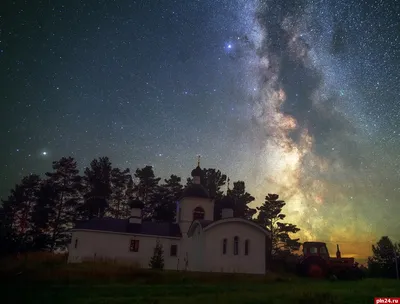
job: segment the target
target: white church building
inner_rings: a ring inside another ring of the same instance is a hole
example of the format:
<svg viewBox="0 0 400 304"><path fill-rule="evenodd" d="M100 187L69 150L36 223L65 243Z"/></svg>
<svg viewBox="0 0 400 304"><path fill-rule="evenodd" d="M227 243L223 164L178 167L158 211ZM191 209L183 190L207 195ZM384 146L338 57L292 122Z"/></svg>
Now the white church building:
<svg viewBox="0 0 400 304"><path fill-rule="evenodd" d="M210 199L207 191L201 184L202 170L199 165L192 171L193 183L185 188L182 197L177 204L177 214L175 222L164 222L142 221L142 214L143 203L137 200L131 202L131 215L129 219L95 218L85 222L77 223L73 229L68 259L69 263L78 263L86 260L101 259L109 259L136 264L148 269L150 259L153 255L157 241L163 246L164 254L164 269L209 272L219 272L265 274L267 266L266 244L270 233L265 229L251 221L233 217L233 202L229 197L225 197L221 203L222 211L220 220L214 220L214 201Z"/></svg>

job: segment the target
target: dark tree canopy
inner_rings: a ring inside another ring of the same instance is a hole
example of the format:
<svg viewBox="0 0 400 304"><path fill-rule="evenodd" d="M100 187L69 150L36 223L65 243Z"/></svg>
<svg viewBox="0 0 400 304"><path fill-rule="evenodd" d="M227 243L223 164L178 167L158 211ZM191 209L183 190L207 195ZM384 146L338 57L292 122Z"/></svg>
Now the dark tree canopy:
<svg viewBox="0 0 400 304"><path fill-rule="evenodd" d="M154 194L152 198L154 202L154 214L153 218L157 221L164 222L171 222L175 220L176 212L176 203L180 198L183 191L183 187L181 183L181 178L175 175L171 175L169 179L165 179L163 184L158 186L157 190Z"/></svg>
<svg viewBox="0 0 400 304"><path fill-rule="evenodd" d="M8 199L1 202L0 211L0 241L3 245L0 251L0 255L29 251L47 250L52 251L66 248L70 241L70 234L69 229L79 220L89 220L93 218L109 217L121 219L128 219L131 212L130 201L137 200L143 204L143 221L149 220L163 222L171 222L175 220L176 214L177 202L183 195L182 178L173 174L163 180L155 174L152 166L137 168L132 176L129 169L122 169L114 166L108 157L100 157L91 161L80 175L75 159L71 157L64 157L59 160L53 162L51 171L46 173L43 180L37 175L30 175L23 178L20 183L11 190ZM201 183L215 203L215 219L219 219L220 215L221 201L224 197L229 197L235 216L250 220L256 211L248 206L255 199L246 190L244 181L233 182L233 187L224 194L227 179L226 175L216 169L202 169ZM282 220L285 216L280 213L280 208L285 205L269 194L269 199L260 209L258 221L275 233L274 246L280 246L291 249L295 247L297 240L291 240L287 233L299 231L294 225L280 223L275 221L275 216ZM274 224L270 229L269 217ZM189 177L188 184L193 181Z"/></svg>
<svg viewBox="0 0 400 304"><path fill-rule="evenodd" d="M111 179L112 165L108 157L101 157L98 159L94 159L90 164L90 166L85 169L83 178L84 192L84 202L80 210L83 218L90 219L94 217L104 217L107 209L109 208L109 199L111 198L112 190Z"/></svg>
<svg viewBox="0 0 400 304"><path fill-rule="evenodd" d="M373 254L368 260L368 266L371 276L378 277L396 278L397 275L396 270L396 258L397 260L397 265L400 265L400 244L396 243L393 243L391 239L387 236L383 236L377 243L376 245L372 245L372 250Z"/></svg>
<svg viewBox="0 0 400 304"><path fill-rule="evenodd" d="M61 247L70 240L68 231L69 227L69 223L73 222L76 218L76 213L75 211L78 206L78 202L80 195L80 189L82 189L81 180L76 161L70 157L68 158L62 158L58 161L53 162L53 172L46 173L47 178L45 185L48 189L46 193L48 197L44 197L45 201L47 199L49 204L47 208L51 209L48 215L50 239L50 250Z"/></svg>
<svg viewBox="0 0 400 304"><path fill-rule="evenodd" d="M201 179L201 183L207 190L210 197L214 199L218 199L222 198L224 192L220 189L226 184L227 177L224 173L223 175L220 170L218 170L210 168L209 169L203 168L202 171L203 171ZM190 185L192 182L192 178L187 178L187 185Z"/></svg>
<svg viewBox="0 0 400 304"><path fill-rule="evenodd" d="M130 201L126 199L126 194L128 187L132 181L131 175L129 174L130 170L128 169L122 170L118 168L113 168L111 172L111 194L109 206L109 212L112 217L117 218L125 218L129 217L130 209L128 205L128 201Z"/></svg>
<svg viewBox="0 0 400 304"><path fill-rule="evenodd" d="M219 199L221 199L223 195L223 191L221 189L226 183L227 177L224 173L223 175L220 170L212 169L203 169L203 178L201 181L202 184L208 191L210 198Z"/></svg>
<svg viewBox="0 0 400 304"><path fill-rule="evenodd" d="M259 213L256 222L265 227L272 235L269 246L270 250L270 256L277 256L283 253L290 253L299 249L301 245L298 239L291 239L290 234L294 234L301 230L295 225L281 222L285 219L286 215L282 214L282 210L286 203L282 200L279 200L279 195L275 194L268 194L263 205L258 208Z"/></svg>
<svg viewBox="0 0 400 304"><path fill-rule="evenodd" d="M40 184L41 180L39 176L35 175L30 175L23 178L21 184L17 185L9 198L12 205L12 215L14 222L13 224L16 229L16 232L20 249L24 250L30 247L32 242L31 238L33 225L31 218L37 198L37 194L40 188Z"/></svg>
<svg viewBox="0 0 400 304"><path fill-rule="evenodd" d="M134 175L136 179L136 182L134 187L134 191L138 199L144 202L145 206L143 210L143 216L148 219L152 218L155 208L154 196L159 186L160 179L162 178L156 177L152 166L146 166L141 169L137 169Z"/></svg>
<svg viewBox="0 0 400 304"><path fill-rule="evenodd" d="M246 192L245 181L238 181L233 183L233 188L227 191L227 195L231 196L234 200L235 204L234 214L236 218L237 217L244 218L250 220L254 215L257 211L256 209L252 209L247 205L256 200L250 193Z"/></svg>

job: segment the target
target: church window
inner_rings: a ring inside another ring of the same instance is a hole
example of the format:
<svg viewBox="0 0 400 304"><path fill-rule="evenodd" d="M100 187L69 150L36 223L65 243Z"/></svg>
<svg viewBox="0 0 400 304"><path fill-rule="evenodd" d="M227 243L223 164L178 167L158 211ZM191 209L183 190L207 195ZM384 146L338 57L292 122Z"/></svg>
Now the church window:
<svg viewBox="0 0 400 304"><path fill-rule="evenodd" d="M239 240L238 236L235 236L234 239L234 245L233 252L234 250L234 255L238 255L239 253Z"/></svg>
<svg viewBox="0 0 400 304"><path fill-rule="evenodd" d="M227 253L227 239L224 239L223 242L223 246L222 251L224 255Z"/></svg>
<svg viewBox="0 0 400 304"><path fill-rule="evenodd" d="M138 252L139 250L139 240L131 240L130 243L130 251L133 252Z"/></svg>
<svg viewBox="0 0 400 304"><path fill-rule="evenodd" d="M249 240L246 240L245 243L245 254L246 256L249 255Z"/></svg>
<svg viewBox="0 0 400 304"><path fill-rule="evenodd" d="M170 252L170 256L177 256L177 245L173 244L175 245L171 245Z"/></svg>
<svg viewBox="0 0 400 304"><path fill-rule="evenodd" d="M78 238L76 238L75 241L74 248L77 248L78 246Z"/></svg>
<svg viewBox="0 0 400 304"><path fill-rule="evenodd" d="M193 220L203 220L205 216L205 212L203 208L201 207L196 207L193 212Z"/></svg>

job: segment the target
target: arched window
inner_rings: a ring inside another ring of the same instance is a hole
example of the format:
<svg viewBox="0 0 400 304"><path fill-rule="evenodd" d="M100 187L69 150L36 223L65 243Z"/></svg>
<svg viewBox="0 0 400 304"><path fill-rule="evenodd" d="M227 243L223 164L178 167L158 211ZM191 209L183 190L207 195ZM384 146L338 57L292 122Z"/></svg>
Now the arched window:
<svg viewBox="0 0 400 304"><path fill-rule="evenodd" d="M196 207L193 212L193 220L203 220L205 216L205 212L203 208L201 207Z"/></svg>
<svg viewBox="0 0 400 304"><path fill-rule="evenodd" d="M239 253L239 240L238 236L235 236L234 239L234 247L233 249L234 255L238 255Z"/></svg>
<svg viewBox="0 0 400 304"><path fill-rule="evenodd" d="M246 256L249 255L249 240L245 240L245 254Z"/></svg>
<svg viewBox="0 0 400 304"><path fill-rule="evenodd" d="M227 238L223 239L223 244L222 253L225 255L227 252L227 239L225 239Z"/></svg>

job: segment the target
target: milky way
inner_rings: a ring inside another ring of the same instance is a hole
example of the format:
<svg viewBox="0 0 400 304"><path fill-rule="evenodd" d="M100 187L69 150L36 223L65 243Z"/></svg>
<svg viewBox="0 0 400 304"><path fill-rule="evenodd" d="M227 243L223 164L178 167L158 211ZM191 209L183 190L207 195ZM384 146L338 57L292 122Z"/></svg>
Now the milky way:
<svg viewBox="0 0 400 304"><path fill-rule="evenodd" d="M399 227L396 217L389 215L398 212L399 129L395 121L399 114L399 89L394 86L399 78L384 80L388 93L393 95L396 100L377 102L382 91L380 84L384 73L394 73L395 67L384 65L383 59L364 48L382 39L385 44L387 57L398 56L398 36L391 36L382 32L372 41L370 30L378 26L384 30L383 19L373 24L370 11L364 12L367 4L345 3L330 5L328 1L261 1L254 3L253 9L246 10L245 21L249 20L249 14L254 17L254 21L245 37L248 47L244 64L248 66L249 93L256 86L251 98L253 103L253 139L241 162L254 158L254 170L252 174L256 182L259 196L267 191L279 193L288 201L287 214L301 226L303 239L319 239L334 243L339 242L346 243L346 250L354 255L368 248L378 234L388 234L397 239ZM382 2L375 7L387 11ZM389 130L386 119L394 123ZM371 100L371 93L376 96Z"/></svg>
<svg viewBox="0 0 400 304"><path fill-rule="evenodd" d="M384 234L400 241L398 215L400 211L399 199L400 147L400 78L400 7L395 1L331 1L239 0L171 1L120 1L116 4L106 1L72 2L68 5L46 2L38 6L14 2L1 16L0 49L0 81L2 85L0 109L0 197L23 176L30 173L42 174L50 168L52 160L68 155L75 157L82 169L92 158L108 155L115 166L134 169L147 164L153 165L158 176L166 177L174 173L186 178L195 164L197 154L202 154L202 167L218 168L234 180L244 180L249 190L257 199L254 205L260 205L267 193L278 193L287 203L288 220L299 226L301 239L328 241L331 248L338 242L343 246L342 252L362 257L370 253L371 243Z"/></svg>

